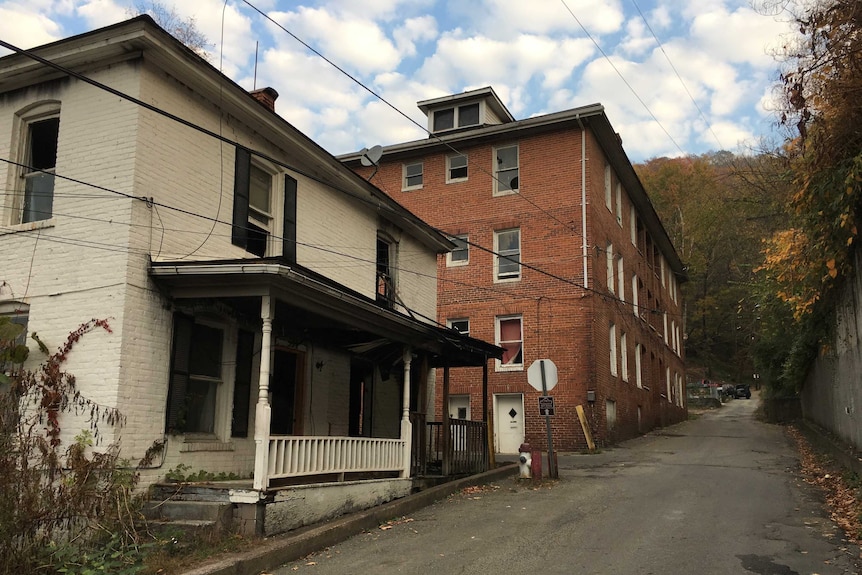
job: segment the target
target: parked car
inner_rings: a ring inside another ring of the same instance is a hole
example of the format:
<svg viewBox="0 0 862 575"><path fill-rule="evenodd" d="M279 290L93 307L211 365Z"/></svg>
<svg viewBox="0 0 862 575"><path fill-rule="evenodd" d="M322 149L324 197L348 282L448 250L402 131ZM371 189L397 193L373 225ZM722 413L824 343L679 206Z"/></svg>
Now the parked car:
<svg viewBox="0 0 862 575"><path fill-rule="evenodd" d="M750 386L746 384L737 384L735 388L735 398L743 398L750 399L751 395Z"/></svg>
<svg viewBox="0 0 862 575"><path fill-rule="evenodd" d="M724 384L722 387L722 392L726 397L731 398L737 398L737 394L736 389L732 384Z"/></svg>

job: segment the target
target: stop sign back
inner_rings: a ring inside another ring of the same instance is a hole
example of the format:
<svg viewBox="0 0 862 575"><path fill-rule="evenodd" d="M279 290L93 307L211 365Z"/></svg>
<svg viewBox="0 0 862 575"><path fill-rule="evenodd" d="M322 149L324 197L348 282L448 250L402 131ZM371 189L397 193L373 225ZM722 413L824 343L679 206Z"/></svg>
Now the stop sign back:
<svg viewBox="0 0 862 575"><path fill-rule="evenodd" d="M528 383L534 388L539 391L550 391L557 383L558 379L557 367L551 359L537 359L529 367L527 371ZM542 372L544 368L545 389L543 390L542 379Z"/></svg>

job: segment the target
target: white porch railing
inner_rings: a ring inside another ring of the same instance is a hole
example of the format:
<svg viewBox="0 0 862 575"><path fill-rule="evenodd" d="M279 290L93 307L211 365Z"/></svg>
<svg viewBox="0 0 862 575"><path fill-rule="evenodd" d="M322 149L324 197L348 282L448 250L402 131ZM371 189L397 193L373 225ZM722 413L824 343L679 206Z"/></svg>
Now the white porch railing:
<svg viewBox="0 0 862 575"><path fill-rule="evenodd" d="M325 436L270 436L267 480L308 475L339 473L364 472L400 471L405 468L405 441L400 439L391 439Z"/></svg>

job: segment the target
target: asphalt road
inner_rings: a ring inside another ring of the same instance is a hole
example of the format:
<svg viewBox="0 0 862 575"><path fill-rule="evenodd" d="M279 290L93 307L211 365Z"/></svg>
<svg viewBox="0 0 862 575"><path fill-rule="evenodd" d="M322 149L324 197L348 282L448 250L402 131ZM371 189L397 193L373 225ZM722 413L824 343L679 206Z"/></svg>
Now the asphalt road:
<svg viewBox="0 0 862 575"><path fill-rule="evenodd" d="M746 574L774 575L862 573L857 563L861 549L842 540L842 534L826 516L818 492L799 479L796 453L781 427L760 423L753 418L756 399L732 401L693 420L592 455L559 455L560 480L535 487L508 479L481 490L462 492L413 514L274 570L274 575L307 574L328 575L407 574L498 574L534 572L552 574Z"/></svg>

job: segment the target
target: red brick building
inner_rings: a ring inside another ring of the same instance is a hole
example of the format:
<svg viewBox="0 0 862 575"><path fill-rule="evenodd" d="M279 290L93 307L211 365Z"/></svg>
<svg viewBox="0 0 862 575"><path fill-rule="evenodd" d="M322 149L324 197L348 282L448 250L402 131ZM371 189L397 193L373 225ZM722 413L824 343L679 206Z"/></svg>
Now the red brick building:
<svg viewBox="0 0 862 575"><path fill-rule="evenodd" d="M516 121L490 87L418 103L427 116L430 138L385 147L377 166L362 166L360 153L340 158L410 210L452 238L458 248L438 261L438 321L473 337L493 342L508 350L502 359L489 364L488 407L497 453L515 453L522 440L543 448L547 445L545 419L538 409L539 392L527 383L527 369L537 358L551 359L558 368L558 385L548 394L555 398L555 415L551 417L554 449L577 450L587 446L575 407L582 405L593 435L600 446L686 419L681 300L678 285L686 279L684 268L600 104ZM483 419L481 368L453 373L448 408L452 418ZM443 401L438 381L435 414L440 415ZM396 259L410 258L410 253L398 252Z"/></svg>

